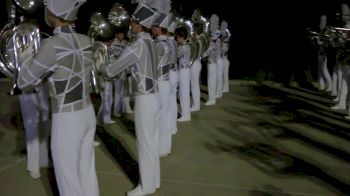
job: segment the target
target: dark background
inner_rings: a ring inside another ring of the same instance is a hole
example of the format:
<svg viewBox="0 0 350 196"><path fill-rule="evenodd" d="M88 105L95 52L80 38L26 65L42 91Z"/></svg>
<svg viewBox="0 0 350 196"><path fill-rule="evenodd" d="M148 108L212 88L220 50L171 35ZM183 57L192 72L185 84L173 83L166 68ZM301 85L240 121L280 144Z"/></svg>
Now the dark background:
<svg viewBox="0 0 350 196"><path fill-rule="evenodd" d="M286 82L290 80L293 76L294 80L303 82L308 79L306 75L311 75L315 79L317 69L316 52L307 36L305 29L309 28L317 30L320 15L325 13L328 17L328 24L332 26L339 26L336 13L339 13L341 4L350 2L337 0L321 1L312 0L304 1L297 1L287 0L282 2L264 1L255 2L247 1L235 1L219 0L213 1L191 0L173 0L172 5L173 9L186 18L190 18L194 9L199 8L205 17L210 18L211 14L215 13L219 16L220 20L224 19L228 22L229 28L232 35L229 53L230 67L230 78L235 79L272 80ZM93 12L100 12L106 16L113 3L117 2L123 4L131 14L136 6L125 0L118 1L106 0L88 0L86 4L81 7L76 25L79 32L86 33L89 23L89 18ZM5 1L0 2L0 26L7 24L7 13L5 7ZM333 55L330 53L329 64L329 69L332 70L332 65L334 61ZM43 21L43 14L39 10L35 16ZM52 31L48 27L44 27L49 31Z"/></svg>

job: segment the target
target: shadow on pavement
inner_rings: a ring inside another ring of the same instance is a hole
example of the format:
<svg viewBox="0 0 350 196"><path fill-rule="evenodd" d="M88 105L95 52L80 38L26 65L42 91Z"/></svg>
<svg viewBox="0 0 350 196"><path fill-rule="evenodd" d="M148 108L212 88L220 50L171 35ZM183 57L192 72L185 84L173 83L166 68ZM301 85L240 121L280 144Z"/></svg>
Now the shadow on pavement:
<svg viewBox="0 0 350 196"><path fill-rule="evenodd" d="M96 133L97 135L101 140L109 154L110 154L123 170L130 180L135 186L138 184L139 180L139 173L138 164L130 155L130 154L123 145L123 142L113 136L101 126L98 126L97 129Z"/></svg>
<svg viewBox="0 0 350 196"><path fill-rule="evenodd" d="M255 86L249 91L240 94L241 98L240 102L244 102L249 104L253 104L255 109L249 107L225 108L224 110L232 115L240 117L238 122L229 121L230 126L224 127L217 127L212 131L208 131L213 141L206 144L207 149L213 153L224 152L229 153L234 156L245 160L260 170L269 175L279 178L288 178L292 176L299 177L306 177L312 181L340 195L350 195L350 184L348 180L341 175L334 173L330 167L325 163L320 162L314 159L312 154L308 155L304 155L283 146L280 141L284 139L292 140L301 144L308 148L311 148L334 158L342 160L346 162L350 162L350 154L344 149L326 144L311 136L303 135L303 130L296 130L285 127L288 122L298 123L294 119L294 110L300 106L291 100L285 99L284 94L265 93L263 98L258 91ZM270 191L270 189L262 191L258 189L252 192L252 195L286 195L284 194L271 194L265 191ZM337 132L331 134L339 136ZM243 98L248 97L252 99Z"/></svg>

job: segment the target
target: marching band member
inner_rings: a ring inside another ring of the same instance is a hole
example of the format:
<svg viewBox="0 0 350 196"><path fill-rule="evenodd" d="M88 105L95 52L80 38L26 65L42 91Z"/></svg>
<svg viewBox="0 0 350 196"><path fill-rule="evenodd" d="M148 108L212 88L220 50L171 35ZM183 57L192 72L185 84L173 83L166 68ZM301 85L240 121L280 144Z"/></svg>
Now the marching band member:
<svg viewBox="0 0 350 196"><path fill-rule="evenodd" d="M54 35L41 43L41 46L36 56L32 58L30 52L24 51L23 64L17 80L18 86L22 89L27 89L41 82L43 78L48 77L49 88L49 92L51 100L52 124L51 149L56 179L59 191L61 196L99 196L99 191L95 167L94 140L94 136L96 128L96 121L95 114L90 97L90 81L92 66L92 50L91 42L88 36L76 33L73 26L79 7L86 1L82 0L48 0L45 12L45 17L47 24L54 28Z"/></svg>
<svg viewBox="0 0 350 196"><path fill-rule="evenodd" d="M115 121L111 119L111 109L113 102L113 81L108 79L104 79L103 84L103 90L104 91L100 92L101 96L101 103L99 111L99 114L102 114L102 119L104 124L112 124L116 123Z"/></svg>
<svg viewBox="0 0 350 196"><path fill-rule="evenodd" d="M178 46L177 49L177 53L179 72L179 91L178 89L179 94L181 113L181 117L176 121L182 122L191 120L190 105L190 57L191 49L188 43L187 44L188 30L184 27L180 27L175 30L175 38L177 42Z"/></svg>
<svg viewBox="0 0 350 196"><path fill-rule="evenodd" d="M230 41L230 33L228 30L227 26L228 26L226 21L222 21L221 24L221 31L222 47L222 51L224 62L223 86L222 91L224 93L229 92L229 70L230 62L228 58L228 53Z"/></svg>
<svg viewBox="0 0 350 196"><path fill-rule="evenodd" d="M103 90L101 93L101 105L100 109L99 114L102 113L103 117L103 124L115 124L115 121L111 119L112 109L113 105L113 112L114 116L119 117L124 113L128 113L129 114L134 113L130 105L129 84L130 86L129 78L127 75L127 71L123 71L118 78L110 79L104 79L103 84ZM124 49L126 45L126 40L124 39L125 33L121 29L117 29L116 33L114 38L108 47L108 52L109 58L113 61L119 56Z"/></svg>
<svg viewBox="0 0 350 196"><path fill-rule="evenodd" d="M217 62L219 50L219 46L217 43L217 39L219 38L218 27L219 18L216 14L212 14L210 20L210 29L211 37L209 45L209 47L202 55L202 57L207 57L208 55L208 75L207 79L208 87L208 99L206 103L203 105L213 105L216 103L216 99L217 77Z"/></svg>
<svg viewBox="0 0 350 196"><path fill-rule="evenodd" d="M346 34L345 36L338 39L344 39L346 40L342 40L340 45L337 49L337 63L333 71L333 82L332 91L335 87L335 90L331 92L334 96L333 92L336 92L337 97L333 100L337 102L337 104L336 105L331 107L331 109L339 110L346 109L346 100L348 92L349 72L348 67L349 66L345 65L346 61L344 61L345 57L349 54L346 51L345 47L347 36ZM342 14L342 20L345 24L344 23L344 28L350 28L350 10L347 4L342 4L341 8ZM347 34L348 32L345 33Z"/></svg>
<svg viewBox="0 0 350 196"><path fill-rule="evenodd" d="M178 77L177 55L176 42L174 38L176 23L173 16L171 14L170 17L170 23L167 29L168 33L168 38L170 45L172 59L171 57L171 66L169 72L170 91L169 94L170 97L169 102L169 129L172 134L175 134L177 131L177 118L178 112L177 97Z"/></svg>
<svg viewBox="0 0 350 196"><path fill-rule="evenodd" d="M26 141L27 157L27 171L29 171L31 177L34 179L40 178L40 167L47 167L51 165L49 158L49 148L48 143L51 127L50 129L51 123L49 115L50 110L48 92L47 85L42 85L35 87L35 92L27 93L23 93L19 95L19 99L20 103L23 122L25 130Z"/></svg>
<svg viewBox="0 0 350 196"><path fill-rule="evenodd" d="M120 117L122 113L126 113L130 114L133 113L133 112L130 105L129 84L130 86L129 78L127 72L126 70L125 72L121 73L121 77L116 79L112 82L114 87L114 116ZM111 56L112 61L118 57L124 49L126 45L125 34L121 29L118 29L115 35L115 37L109 47L109 52Z"/></svg>
<svg viewBox="0 0 350 196"><path fill-rule="evenodd" d="M325 34L327 30L326 28L327 20L326 22L327 18L324 14L320 18L320 26L319 24L320 32L320 36L316 36L316 39L318 47L318 76L319 90L322 90L331 91L332 87L332 81L327 66L327 52L328 40L325 39Z"/></svg>
<svg viewBox="0 0 350 196"><path fill-rule="evenodd" d="M170 15L169 15L171 7L170 5L170 1L162 1L167 3L157 3L150 6L155 9L159 11L159 16L153 25L151 31L152 31L152 35L155 39L156 48L157 52L158 70L158 83L160 99L161 102L160 107L160 117L159 121L160 125L159 134L159 154L161 157L166 156L171 152L171 133L169 129L170 107L170 91L169 72L172 65L172 56L171 45L170 41L167 36L167 28L169 25L170 19Z"/></svg>
<svg viewBox="0 0 350 196"><path fill-rule="evenodd" d="M118 78L108 79L105 82L105 89L104 87L105 95L105 107L108 107L103 111L106 111L104 115L104 124L111 124L116 122L111 119L112 107L113 104L113 112L114 116L119 117L124 113L128 113L129 114L133 113L130 105L129 88L130 83L129 81L129 77L127 77L127 71L120 73ZM115 37L108 47L108 53L110 61L115 61L122 52L126 45L126 41L124 38L125 34L121 29L117 29L116 34L115 32ZM114 94L114 99L112 98Z"/></svg>
<svg viewBox="0 0 350 196"><path fill-rule="evenodd" d="M134 113L131 105L132 85L132 79L128 71L126 71L124 72L125 76L123 82L123 89L121 93L123 95L121 96L122 102L122 113L127 114L132 114ZM114 114L116 117L118 113L114 112ZM115 84L115 91L117 91L116 86ZM116 111L116 109L113 110Z"/></svg>
<svg viewBox="0 0 350 196"><path fill-rule="evenodd" d="M104 124L112 124L117 123L111 118L112 110L112 105L114 105L114 115L118 117L122 116L121 115L121 94L119 89L123 90L122 89L122 80L118 78L119 79L115 79L103 78L101 82L104 89L100 92L101 96L101 103L100 108L98 114L102 116L102 120ZM118 38L118 32L117 34L116 32L115 37L111 43L109 45L107 51L108 54L110 59L116 58L120 54L124 47L124 43L120 42ZM114 102L113 99L113 94L114 96Z"/></svg>
<svg viewBox="0 0 350 196"><path fill-rule="evenodd" d="M122 94L122 113L131 114L135 113L134 112L131 105L132 85L132 79L128 72L126 72L126 76L124 82L124 86Z"/></svg>
<svg viewBox="0 0 350 196"><path fill-rule="evenodd" d="M36 179L41 178L40 167L47 167L51 166L51 162L49 158L49 138L51 130L51 125L49 100L47 83L42 83L44 84L39 85L27 92L20 92L19 96L19 100L24 128L25 134L27 157L27 170L29 174L32 179ZM15 56L14 42L9 42L7 47L9 48L9 56L14 62L23 60ZM21 24L25 23L32 24L36 26L39 26L36 20L22 16L20 18Z"/></svg>
<svg viewBox="0 0 350 196"><path fill-rule="evenodd" d="M223 91L222 93L223 88L224 70L224 61L222 49L221 36L221 32L219 29L219 21L218 22L216 32L217 40L216 38L217 50L217 54L216 52L217 58L217 81L216 94L216 98L221 98L223 95ZM216 19L218 20L220 19Z"/></svg>
<svg viewBox="0 0 350 196"><path fill-rule="evenodd" d="M154 23L157 17L156 12L146 4L140 2L134 12L131 23L131 32L137 35L135 42L127 46L119 57L115 61L108 65L105 70L108 77L113 77L126 69L130 70L133 81L133 93L135 102L134 109L135 127L138 156L140 179L139 185L127 193L128 196L144 195L154 193L156 189L160 187L160 167L158 147L159 139L159 130L158 126L159 112L159 100L157 74L157 57L155 45L148 31Z"/></svg>
<svg viewBox="0 0 350 196"><path fill-rule="evenodd" d="M98 121L102 117L101 121L102 119L103 124L113 124L116 122L111 119L111 108L113 96L111 90L112 92L112 83L110 79L101 77L95 78L99 81L100 87L99 92L101 99L99 110L97 115ZM105 59L101 57L99 53L93 52L93 55L94 63L98 65L102 63L105 63ZM107 42L101 42L101 44L107 45Z"/></svg>
<svg viewBox="0 0 350 196"><path fill-rule="evenodd" d="M202 67L201 60L201 52L203 47L202 42L198 39L199 43L199 52L197 57L194 61L191 67L191 74L190 79L191 83L190 83L192 98L192 105L190 111L192 112L201 110L200 109L200 75ZM203 32L203 26L196 26L198 27L194 29L194 36L198 38L199 37Z"/></svg>

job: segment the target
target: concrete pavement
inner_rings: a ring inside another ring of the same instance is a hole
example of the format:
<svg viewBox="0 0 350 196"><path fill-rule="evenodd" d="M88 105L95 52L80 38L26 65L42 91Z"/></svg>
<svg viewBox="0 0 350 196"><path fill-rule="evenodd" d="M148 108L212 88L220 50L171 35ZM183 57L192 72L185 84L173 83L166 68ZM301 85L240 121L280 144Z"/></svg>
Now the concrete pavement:
<svg viewBox="0 0 350 196"><path fill-rule="evenodd" d="M290 105L295 102L285 102L285 98L274 91L264 91L254 83L242 81L231 81L230 92L225 94L214 106L201 106L201 111L192 113L192 120L188 122L178 123L178 133L173 136L173 143L171 155L161 158L161 187L153 196L278 196L282 195L293 196L316 196L349 195L350 173L350 160L345 156L350 154L350 140L338 134L331 133L310 123L296 120L295 111L300 108ZM0 196L35 196L58 195L56 188L52 169L42 169L42 179L32 180L25 170L26 166L24 136L19 109L18 98L1 96L0 117ZM98 127L95 138L102 143L96 149L96 164L101 196L122 196L138 182L138 175L135 137L133 133L132 114L119 118L115 118L116 124ZM1 80L0 85L0 94L4 94L9 88L8 80ZM288 89L268 82L264 88L279 90ZM207 95L203 86L202 94L204 101Z"/></svg>

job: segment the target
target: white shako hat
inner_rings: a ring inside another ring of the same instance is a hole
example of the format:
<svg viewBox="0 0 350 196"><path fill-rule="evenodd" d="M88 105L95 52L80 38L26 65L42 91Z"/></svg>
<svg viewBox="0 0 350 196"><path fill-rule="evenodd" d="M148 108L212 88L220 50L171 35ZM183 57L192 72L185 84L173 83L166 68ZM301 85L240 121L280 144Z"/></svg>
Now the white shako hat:
<svg viewBox="0 0 350 196"><path fill-rule="evenodd" d="M81 5L82 5L87 1L85 0L47 0L47 7L46 7L51 13L60 18L67 21L75 21L77 17L78 11Z"/></svg>
<svg viewBox="0 0 350 196"><path fill-rule="evenodd" d="M149 29L150 29L158 17L158 13L148 5L149 2L145 0L142 1L140 0L138 2L138 4L133 14L132 15L132 19L136 21L143 26Z"/></svg>

